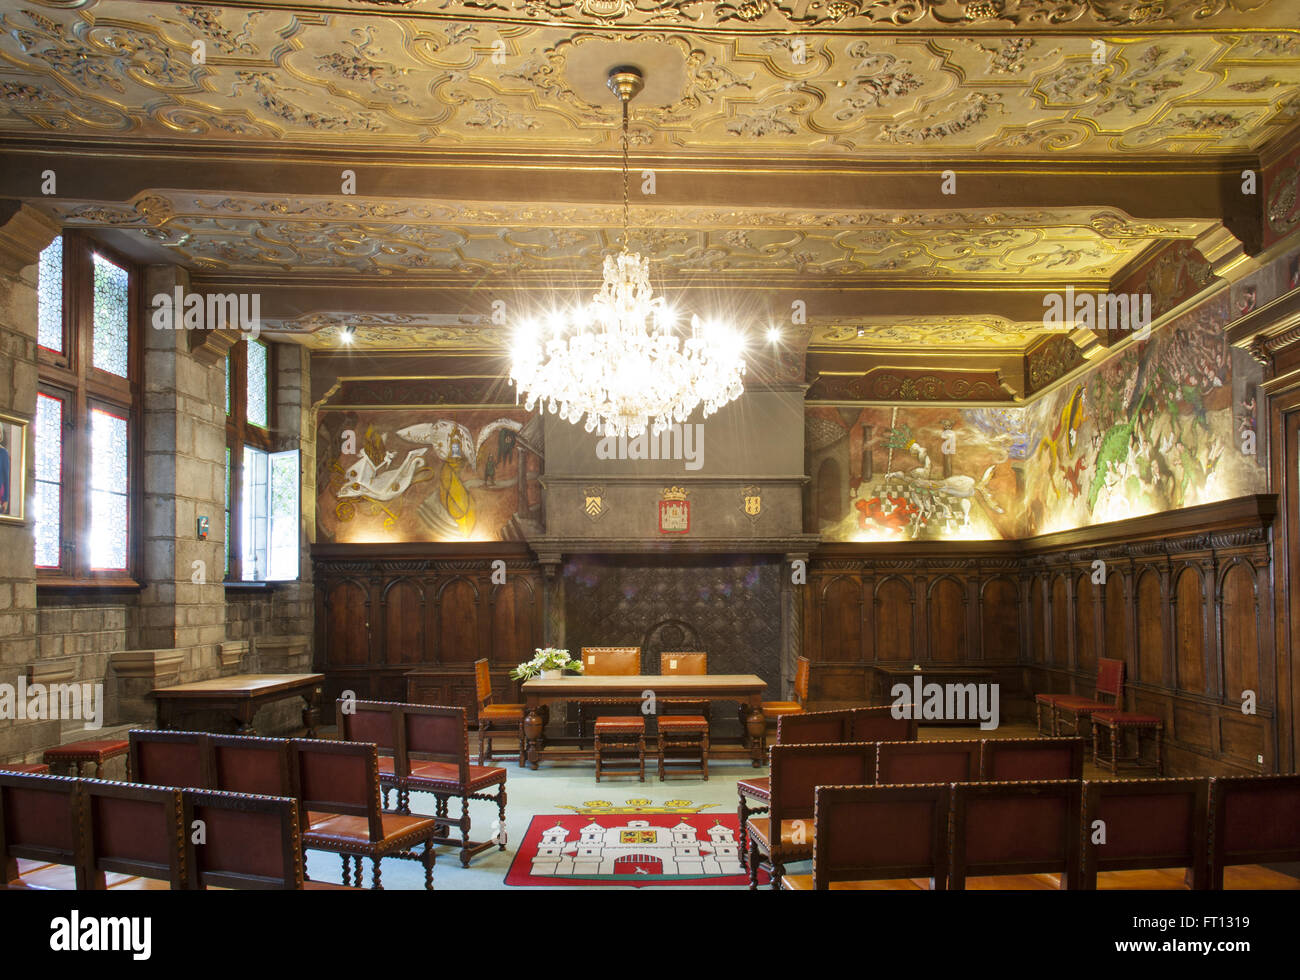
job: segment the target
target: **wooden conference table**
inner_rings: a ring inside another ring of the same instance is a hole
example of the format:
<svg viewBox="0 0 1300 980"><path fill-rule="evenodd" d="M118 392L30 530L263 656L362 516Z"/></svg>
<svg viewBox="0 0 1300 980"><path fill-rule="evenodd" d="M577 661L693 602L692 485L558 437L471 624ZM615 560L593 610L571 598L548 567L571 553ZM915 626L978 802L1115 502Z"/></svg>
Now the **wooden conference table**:
<svg viewBox="0 0 1300 980"><path fill-rule="evenodd" d="M265 704L298 696L306 701L303 717L308 737L315 738L315 702L321 691L324 675L317 673L303 674L242 674L183 684L152 690L151 695L157 700L157 720L159 729L168 729L182 710L211 710L226 712L239 726L239 734L256 734L251 723L256 711Z"/></svg>
<svg viewBox="0 0 1300 980"><path fill-rule="evenodd" d="M706 675L601 675L595 676L569 675L551 679L534 678L523 683L522 690L525 701L524 727L527 746L527 760L533 770L537 768L543 745L543 721L540 708L545 703L581 701L585 699L618 698L641 699L651 691L656 699L677 698L738 701L746 711L745 740L755 768L764 764L762 745L766 722L760 704L767 684L759 677L751 674L710 674Z"/></svg>

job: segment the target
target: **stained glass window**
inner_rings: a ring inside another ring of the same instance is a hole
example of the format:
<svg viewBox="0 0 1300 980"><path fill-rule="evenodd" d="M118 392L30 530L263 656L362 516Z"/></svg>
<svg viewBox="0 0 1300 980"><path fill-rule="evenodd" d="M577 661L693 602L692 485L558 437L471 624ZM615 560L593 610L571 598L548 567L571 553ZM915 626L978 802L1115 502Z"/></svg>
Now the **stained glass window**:
<svg viewBox="0 0 1300 980"><path fill-rule="evenodd" d="M127 565L128 517L128 449L127 420L103 409L91 409L91 472L90 476L91 514L89 533L91 569L125 569Z"/></svg>
<svg viewBox="0 0 1300 980"><path fill-rule="evenodd" d="M265 344L259 341L250 341L246 343L247 353L247 388L246 415L248 423L265 429L269 427L268 404L268 350Z"/></svg>
<svg viewBox="0 0 1300 980"><path fill-rule="evenodd" d="M126 379L128 375L129 272L96 253L93 257L94 277L93 300L93 367Z"/></svg>
<svg viewBox="0 0 1300 980"><path fill-rule="evenodd" d="M225 357L225 414L230 417L232 404L232 366L230 354Z"/></svg>
<svg viewBox="0 0 1300 980"><path fill-rule="evenodd" d="M38 268L38 345L57 353L63 353L64 346L63 313L63 240L60 235L40 253Z"/></svg>
<svg viewBox="0 0 1300 980"><path fill-rule="evenodd" d="M38 393L34 425L33 442L35 457L35 499L34 504L35 566L45 568L56 568L60 566L60 552L62 488L62 437L63 401L43 393Z"/></svg>

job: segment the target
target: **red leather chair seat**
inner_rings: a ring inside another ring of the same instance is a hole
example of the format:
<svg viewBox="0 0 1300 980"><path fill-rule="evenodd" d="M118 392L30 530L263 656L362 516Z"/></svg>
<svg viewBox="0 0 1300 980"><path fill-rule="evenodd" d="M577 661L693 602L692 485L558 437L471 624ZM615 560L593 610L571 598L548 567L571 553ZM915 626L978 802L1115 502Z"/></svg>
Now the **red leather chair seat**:
<svg viewBox="0 0 1300 980"><path fill-rule="evenodd" d="M83 761L101 763L109 759L126 754L129 749L129 742L125 740L106 739L108 740L88 740L76 742L46 750L43 756L46 762L64 762Z"/></svg>
<svg viewBox="0 0 1300 980"><path fill-rule="evenodd" d="M644 717L638 716L619 717L615 716L601 716L596 719L595 726L595 732L599 734L643 734L645 729Z"/></svg>
<svg viewBox="0 0 1300 980"><path fill-rule="evenodd" d="M460 789L459 768L456 764L430 761L424 762L412 761L410 778L413 783L417 782L421 785L435 785L439 788ZM469 781L467 789L472 792L493 785L506 782L506 770L498 767L489 767L470 765L469 770Z"/></svg>
<svg viewBox="0 0 1300 980"><path fill-rule="evenodd" d="M479 719L496 720L521 720L526 712L525 704L493 704L479 708L478 715Z"/></svg>
<svg viewBox="0 0 1300 980"><path fill-rule="evenodd" d="M681 715L677 716L660 716L658 720L658 727L661 732L669 732L681 734L687 734L695 732L704 733L708 731L709 724L707 719L700 715Z"/></svg>
<svg viewBox="0 0 1300 980"><path fill-rule="evenodd" d="M737 781L737 791L752 798L770 801L771 796L770 777L756 777Z"/></svg>
<svg viewBox="0 0 1300 980"><path fill-rule="evenodd" d="M383 813L381 817L384 837L381 841L370 842L368 821L366 817L318 812L308 812L309 825L306 832L310 838L324 839L343 844L370 844L374 846L388 844L405 837L418 837L421 831L437 821L428 817Z"/></svg>
<svg viewBox="0 0 1300 980"><path fill-rule="evenodd" d="M763 702L761 706L763 713L769 716L804 713L804 707L796 702Z"/></svg>
<svg viewBox="0 0 1300 980"><path fill-rule="evenodd" d="M28 774L49 774L49 765L42 763L15 763L13 764L0 765L0 771L7 771Z"/></svg>

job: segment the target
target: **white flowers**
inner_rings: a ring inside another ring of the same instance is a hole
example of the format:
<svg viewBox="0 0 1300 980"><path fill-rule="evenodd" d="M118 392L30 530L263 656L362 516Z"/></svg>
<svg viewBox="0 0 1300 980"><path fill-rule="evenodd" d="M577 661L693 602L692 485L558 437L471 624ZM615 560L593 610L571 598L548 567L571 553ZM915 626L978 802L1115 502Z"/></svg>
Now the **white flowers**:
<svg viewBox="0 0 1300 980"><path fill-rule="evenodd" d="M518 665L511 673L513 679L529 679L537 676L543 671L568 669L577 672L582 672L582 661L571 659L567 650L554 648L537 648L532 659Z"/></svg>

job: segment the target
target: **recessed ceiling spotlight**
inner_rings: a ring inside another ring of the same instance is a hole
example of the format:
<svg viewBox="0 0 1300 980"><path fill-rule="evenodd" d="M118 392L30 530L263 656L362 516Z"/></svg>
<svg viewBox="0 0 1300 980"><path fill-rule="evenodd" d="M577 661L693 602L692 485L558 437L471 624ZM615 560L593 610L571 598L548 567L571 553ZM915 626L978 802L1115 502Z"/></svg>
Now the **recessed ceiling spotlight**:
<svg viewBox="0 0 1300 980"><path fill-rule="evenodd" d="M858 326L856 332L857 338L864 338L866 335L866 329L862 326Z"/></svg>
<svg viewBox="0 0 1300 980"><path fill-rule="evenodd" d="M771 327L767 333L767 337L770 342L774 344L780 342L781 338L781 334L780 329L776 327Z"/></svg>
<svg viewBox="0 0 1300 980"><path fill-rule="evenodd" d="M352 344L355 335L356 329L355 324L345 324L341 330L341 341L345 344Z"/></svg>

